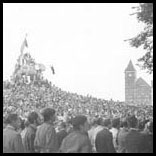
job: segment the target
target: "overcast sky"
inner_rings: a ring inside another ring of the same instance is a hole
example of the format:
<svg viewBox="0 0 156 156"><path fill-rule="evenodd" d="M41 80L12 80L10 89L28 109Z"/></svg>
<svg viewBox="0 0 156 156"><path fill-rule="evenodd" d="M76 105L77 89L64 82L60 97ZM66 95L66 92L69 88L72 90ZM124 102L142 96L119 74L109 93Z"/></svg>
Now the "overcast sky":
<svg viewBox="0 0 156 156"><path fill-rule="evenodd" d="M3 8L3 80L9 79L12 74L17 58L20 54L20 48L26 33L28 33L27 39L29 48L25 50L29 52L35 59L37 63L43 63L46 67L46 71L44 72L44 76L53 83L64 90L84 95L88 94L98 98L120 100L125 100L124 89L125 84L124 75L124 71L130 59L131 59L137 71L137 77L143 77L150 85L152 76L141 70L136 66L137 60L143 54L143 50L141 48L137 49L132 47L126 42L124 40L135 36L143 29L143 25L137 22L136 16L130 16L133 11L130 7L138 5L134 3L106 3L98 4L100 3L74 4L70 3L64 4L46 4L30 4L18 3L12 4L4 3ZM56 74L52 75L50 68L50 64L54 66Z"/></svg>

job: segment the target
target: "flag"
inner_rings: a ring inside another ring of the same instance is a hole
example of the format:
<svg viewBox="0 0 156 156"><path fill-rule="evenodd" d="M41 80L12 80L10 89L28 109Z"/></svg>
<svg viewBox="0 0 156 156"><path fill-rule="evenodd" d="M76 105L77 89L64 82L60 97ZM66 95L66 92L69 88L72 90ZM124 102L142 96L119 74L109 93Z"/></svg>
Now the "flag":
<svg viewBox="0 0 156 156"><path fill-rule="evenodd" d="M53 66L51 66L52 73L55 74L55 72Z"/></svg>
<svg viewBox="0 0 156 156"><path fill-rule="evenodd" d="M25 47L28 47L28 44L26 38L25 38L21 46L21 50L20 48L21 54L23 54L23 51Z"/></svg>

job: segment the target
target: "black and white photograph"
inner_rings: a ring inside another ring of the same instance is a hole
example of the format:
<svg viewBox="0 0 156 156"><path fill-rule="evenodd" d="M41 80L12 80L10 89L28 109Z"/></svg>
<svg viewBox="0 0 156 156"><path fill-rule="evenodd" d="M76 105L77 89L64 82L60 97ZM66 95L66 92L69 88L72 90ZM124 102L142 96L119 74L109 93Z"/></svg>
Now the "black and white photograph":
<svg viewBox="0 0 156 156"><path fill-rule="evenodd" d="M153 153L153 3L3 3L3 153Z"/></svg>

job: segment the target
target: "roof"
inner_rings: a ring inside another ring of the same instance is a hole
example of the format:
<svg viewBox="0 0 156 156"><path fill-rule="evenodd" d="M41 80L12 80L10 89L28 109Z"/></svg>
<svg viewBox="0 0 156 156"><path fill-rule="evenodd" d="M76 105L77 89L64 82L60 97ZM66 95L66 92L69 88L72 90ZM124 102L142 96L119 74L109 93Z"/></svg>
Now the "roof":
<svg viewBox="0 0 156 156"><path fill-rule="evenodd" d="M151 87L145 80L140 77L140 78L137 79L136 84L136 85L141 86L146 86Z"/></svg>
<svg viewBox="0 0 156 156"><path fill-rule="evenodd" d="M128 65L126 69L124 70L127 71L136 71L133 65L131 60L130 60Z"/></svg>

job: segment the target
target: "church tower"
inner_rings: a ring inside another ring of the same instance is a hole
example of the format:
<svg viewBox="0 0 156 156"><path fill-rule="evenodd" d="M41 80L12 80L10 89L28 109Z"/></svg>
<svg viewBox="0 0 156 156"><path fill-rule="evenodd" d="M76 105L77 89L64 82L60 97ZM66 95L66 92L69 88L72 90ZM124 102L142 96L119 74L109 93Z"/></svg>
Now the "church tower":
<svg viewBox="0 0 156 156"><path fill-rule="evenodd" d="M128 103L133 103L135 100L135 89L136 75L136 71L133 65L131 59L126 69L125 70L125 102Z"/></svg>

